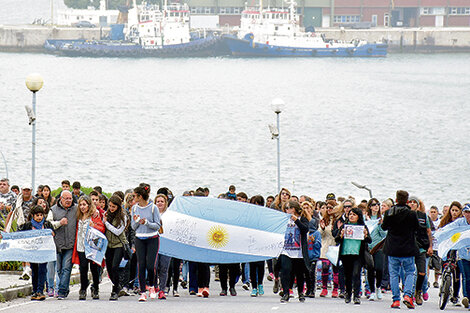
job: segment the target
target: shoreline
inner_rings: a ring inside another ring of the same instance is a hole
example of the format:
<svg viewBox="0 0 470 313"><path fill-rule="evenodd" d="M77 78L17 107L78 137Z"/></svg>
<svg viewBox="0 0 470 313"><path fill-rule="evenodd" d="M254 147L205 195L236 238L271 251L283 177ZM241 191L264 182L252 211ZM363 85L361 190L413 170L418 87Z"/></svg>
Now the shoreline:
<svg viewBox="0 0 470 313"><path fill-rule="evenodd" d="M421 27L419 28L382 28L360 29L328 28L317 28L316 32L323 34L329 39L347 41L355 39L362 39L372 42L385 42L389 44L388 53L424 53L428 54L439 53L470 53L470 27ZM0 25L0 52L29 53L45 53L44 44L47 39L74 39L97 40L109 36L111 28L81 28L50 26L24 25Z"/></svg>

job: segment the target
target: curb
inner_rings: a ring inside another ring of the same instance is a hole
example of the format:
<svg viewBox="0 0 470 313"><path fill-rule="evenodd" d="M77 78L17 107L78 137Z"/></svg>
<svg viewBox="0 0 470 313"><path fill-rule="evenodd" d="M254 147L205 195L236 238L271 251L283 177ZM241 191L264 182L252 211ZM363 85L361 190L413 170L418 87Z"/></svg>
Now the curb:
<svg viewBox="0 0 470 313"><path fill-rule="evenodd" d="M17 298L24 298L31 295L32 293L32 285L30 282L29 284L19 287L8 288L1 290L0 291L0 302L11 301ZM70 281L70 285L72 285L80 283L80 275L81 274L78 273L71 275Z"/></svg>

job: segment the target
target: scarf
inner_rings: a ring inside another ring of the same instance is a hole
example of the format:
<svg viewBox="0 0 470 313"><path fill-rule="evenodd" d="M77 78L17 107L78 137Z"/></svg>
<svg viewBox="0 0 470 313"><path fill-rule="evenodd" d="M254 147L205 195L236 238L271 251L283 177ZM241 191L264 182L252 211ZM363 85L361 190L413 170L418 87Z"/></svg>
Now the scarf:
<svg viewBox="0 0 470 313"><path fill-rule="evenodd" d="M31 221L32 225L34 229L43 229L43 227L45 222L45 218L43 218L41 222L36 222L33 217L33 219Z"/></svg>

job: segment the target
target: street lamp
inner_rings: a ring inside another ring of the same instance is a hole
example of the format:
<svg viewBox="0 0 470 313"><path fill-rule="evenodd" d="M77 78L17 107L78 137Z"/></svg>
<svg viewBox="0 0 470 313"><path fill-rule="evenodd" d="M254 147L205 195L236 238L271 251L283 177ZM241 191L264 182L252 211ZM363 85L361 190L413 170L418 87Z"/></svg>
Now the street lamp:
<svg viewBox="0 0 470 313"><path fill-rule="evenodd" d="M30 106L25 106L29 119L29 124L32 125L32 187L33 192L35 189L35 160L36 138L36 93L42 88L43 84L43 78L38 74L34 73L27 76L25 82L28 89L33 93L32 104L32 110Z"/></svg>
<svg viewBox="0 0 470 313"><path fill-rule="evenodd" d="M364 185L361 185L355 182L351 182L354 186L360 189L364 189L368 191L369 193L370 198L374 197L372 195L372 190Z"/></svg>
<svg viewBox="0 0 470 313"><path fill-rule="evenodd" d="M284 108L285 104L283 100L279 98L276 98L272 100L271 105L272 110L276 113L277 117L277 128L272 125L269 126L272 135L272 139L277 139L277 177L278 193L281 189L280 176L280 114Z"/></svg>

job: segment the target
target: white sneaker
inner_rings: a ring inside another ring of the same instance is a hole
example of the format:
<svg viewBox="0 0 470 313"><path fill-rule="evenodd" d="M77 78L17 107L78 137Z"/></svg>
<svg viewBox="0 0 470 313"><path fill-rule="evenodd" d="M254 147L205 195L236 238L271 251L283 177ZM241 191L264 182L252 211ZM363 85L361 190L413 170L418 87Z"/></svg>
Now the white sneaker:
<svg viewBox="0 0 470 313"><path fill-rule="evenodd" d="M149 288L149 295L151 299L156 299L157 295L157 294L155 290L155 286L154 288L153 286Z"/></svg>
<svg viewBox="0 0 470 313"><path fill-rule="evenodd" d="M382 293L380 288L377 288L376 295L378 300L381 300L382 298Z"/></svg>
<svg viewBox="0 0 470 313"><path fill-rule="evenodd" d="M371 293L369 297L369 301L375 301L376 299L376 294L375 293Z"/></svg>

